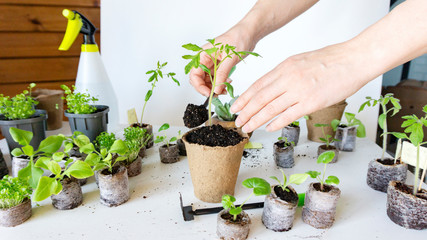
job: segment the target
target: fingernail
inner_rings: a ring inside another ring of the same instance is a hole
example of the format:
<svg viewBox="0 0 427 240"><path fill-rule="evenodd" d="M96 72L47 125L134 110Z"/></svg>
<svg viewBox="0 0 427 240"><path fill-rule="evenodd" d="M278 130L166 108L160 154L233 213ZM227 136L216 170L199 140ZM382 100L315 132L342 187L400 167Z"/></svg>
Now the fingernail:
<svg viewBox="0 0 427 240"><path fill-rule="evenodd" d="M233 114L235 114L237 111L236 112L237 108L235 105L235 102L230 108L230 112Z"/></svg>
<svg viewBox="0 0 427 240"><path fill-rule="evenodd" d="M241 127L242 124L240 119L238 117L235 121L236 128L237 127Z"/></svg>
<svg viewBox="0 0 427 240"><path fill-rule="evenodd" d="M245 125L244 127L243 125L242 131L245 133L249 133L251 130L249 126Z"/></svg>

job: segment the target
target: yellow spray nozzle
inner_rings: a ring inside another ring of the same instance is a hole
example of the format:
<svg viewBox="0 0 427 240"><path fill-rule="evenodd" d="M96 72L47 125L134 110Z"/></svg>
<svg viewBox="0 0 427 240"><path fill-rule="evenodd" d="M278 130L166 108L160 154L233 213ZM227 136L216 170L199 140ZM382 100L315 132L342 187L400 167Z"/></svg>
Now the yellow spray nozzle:
<svg viewBox="0 0 427 240"><path fill-rule="evenodd" d="M63 51L67 51L71 46L77 37L83 25L83 22L81 17L79 14L67 9L64 9L62 13L64 17L68 18L68 22L65 34L62 42L60 46L59 45L59 50Z"/></svg>

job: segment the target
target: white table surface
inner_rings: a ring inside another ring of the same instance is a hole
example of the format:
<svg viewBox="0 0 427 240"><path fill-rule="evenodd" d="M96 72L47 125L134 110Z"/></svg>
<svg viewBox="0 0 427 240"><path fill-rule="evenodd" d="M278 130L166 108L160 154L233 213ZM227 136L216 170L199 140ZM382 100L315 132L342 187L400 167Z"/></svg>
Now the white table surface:
<svg viewBox="0 0 427 240"><path fill-rule="evenodd" d="M204 203L194 197L187 159L183 156L180 161L171 165L162 164L159 159L157 143L149 150L143 161L142 175L130 178L131 199L121 206L110 208L99 203L99 191L92 176L87 185L82 187L84 198L83 205L73 210L60 211L53 208L49 199L37 204L33 203L33 216L23 224L13 228L0 228L0 239L62 239L100 239L104 240L113 239L216 239L216 215L196 216L194 221L184 222L180 207L179 192L183 195L184 205L194 204L193 209L200 207L215 207L221 205ZM325 230L318 230L304 223L301 218L301 207L297 210L293 228L289 231L280 233L266 229L261 222L262 209L248 210L252 222L248 239L364 239L395 239L404 235L406 239L427 239L427 231L407 230L393 223L386 215L386 194L370 189L366 184L367 162L381 155L381 149L368 139L358 139L356 152L341 152L337 163L329 165L326 173L338 176L342 182L338 185L343 193L338 203L336 220L332 228ZM240 185L243 180L250 177L263 177L273 184L275 183L268 177L274 175L280 178L280 172L275 165L272 155L272 145L280 134L279 132L270 133L258 129L253 135L250 141L263 143L265 149L251 150L251 156L243 157L235 192L238 203L242 202L251 192ZM310 170L321 170L322 166L315 163L318 143L311 142L306 139L305 122L303 124L299 145L295 149L295 166L291 169L285 169L285 174L300 173ZM0 146L9 165L10 159L5 140L0 140ZM59 131L48 132L49 135L60 132L65 133L69 132L68 123L64 122L64 127ZM304 193L312 178L295 189ZM185 128L172 127L166 132L171 136L180 129L186 132ZM253 197L249 202L263 201L264 197ZM413 175L408 172L408 183L412 182ZM155 132L159 126L154 126Z"/></svg>

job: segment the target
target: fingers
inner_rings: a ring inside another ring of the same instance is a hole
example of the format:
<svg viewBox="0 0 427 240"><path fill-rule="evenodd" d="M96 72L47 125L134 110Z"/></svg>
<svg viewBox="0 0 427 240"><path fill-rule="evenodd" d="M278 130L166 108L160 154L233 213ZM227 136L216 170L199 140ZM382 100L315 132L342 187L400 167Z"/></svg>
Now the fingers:
<svg viewBox="0 0 427 240"><path fill-rule="evenodd" d="M223 63L222 62L216 73L216 86L214 90L215 93L218 94L222 93L224 90L226 86L223 84L222 83L226 82L229 76L229 74L231 70L236 63L233 59L231 59L227 58Z"/></svg>
<svg viewBox="0 0 427 240"><path fill-rule="evenodd" d="M204 96L209 96L210 92L210 84L208 88L205 77L206 79L205 72L200 68L196 69L192 69L190 73L190 83L196 90L197 91Z"/></svg>
<svg viewBox="0 0 427 240"><path fill-rule="evenodd" d="M242 130L245 132L251 132L256 129L263 125L278 115L285 111L290 107L296 103L296 100L290 98L288 94L284 93L272 101L267 104L261 109L251 118L251 114L248 115L249 118L247 123L243 126ZM239 116L240 118L240 113Z"/></svg>
<svg viewBox="0 0 427 240"><path fill-rule="evenodd" d="M296 104L288 108L284 111L266 127L266 131L271 132L279 130L284 127L288 125L294 121L302 117L308 113L302 103L296 103Z"/></svg>

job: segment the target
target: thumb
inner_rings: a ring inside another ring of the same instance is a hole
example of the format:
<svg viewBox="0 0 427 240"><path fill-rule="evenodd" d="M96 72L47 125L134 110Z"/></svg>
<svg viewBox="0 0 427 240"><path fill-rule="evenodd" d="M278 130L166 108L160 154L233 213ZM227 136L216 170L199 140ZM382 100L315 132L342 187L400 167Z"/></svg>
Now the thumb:
<svg viewBox="0 0 427 240"><path fill-rule="evenodd" d="M226 86L223 84L222 83L226 82L232 69L235 64L235 62L231 59L227 59L222 63L217 71L216 76L216 86L214 90L215 93L217 94L221 94L224 90Z"/></svg>

